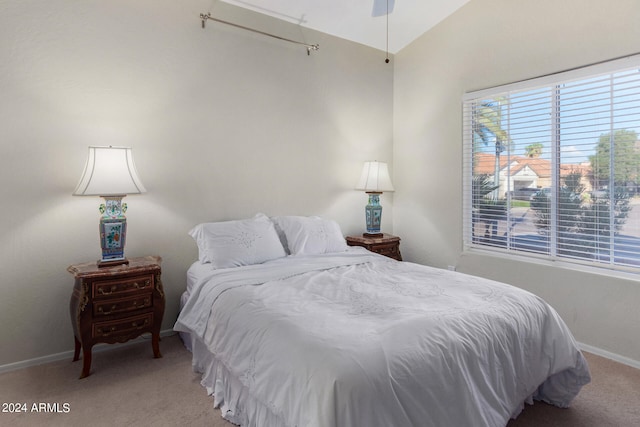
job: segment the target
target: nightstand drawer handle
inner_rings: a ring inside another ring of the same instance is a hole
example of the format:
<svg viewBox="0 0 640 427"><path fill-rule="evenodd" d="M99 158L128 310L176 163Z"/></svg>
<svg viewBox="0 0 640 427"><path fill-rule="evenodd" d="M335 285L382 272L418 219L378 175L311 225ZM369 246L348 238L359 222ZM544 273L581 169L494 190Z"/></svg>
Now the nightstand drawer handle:
<svg viewBox="0 0 640 427"><path fill-rule="evenodd" d="M102 336L108 336L112 333L116 331L116 327L113 327L109 328L98 328L98 333Z"/></svg>
<svg viewBox="0 0 640 427"><path fill-rule="evenodd" d="M148 323L148 319L143 320L145 321L139 322L132 322L132 325L134 328L141 329L147 325Z"/></svg>
<svg viewBox="0 0 640 427"><path fill-rule="evenodd" d="M117 307L117 305L115 303L114 306L113 304L108 312L104 311L103 307L101 306L98 307L98 312L103 314L108 315L112 313Z"/></svg>
<svg viewBox="0 0 640 427"><path fill-rule="evenodd" d="M113 293L113 292L117 290L117 286L116 285L112 285L109 290L109 292L105 292L105 287L100 287L98 291L99 294L104 295L109 295Z"/></svg>
<svg viewBox="0 0 640 427"><path fill-rule="evenodd" d="M150 280L145 280L144 284L142 285L141 286L138 282L134 282L133 286L137 289L143 289L147 288L150 284Z"/></svg>
<svg viewBox="0 0 640 427"><path fill-rule="evenodd" d="M134 308L138 308L140 303L140 307L144 307L150 306L150 302L149 298L145 298L141 303L139 300L134 300L132 304Z"/></svg>

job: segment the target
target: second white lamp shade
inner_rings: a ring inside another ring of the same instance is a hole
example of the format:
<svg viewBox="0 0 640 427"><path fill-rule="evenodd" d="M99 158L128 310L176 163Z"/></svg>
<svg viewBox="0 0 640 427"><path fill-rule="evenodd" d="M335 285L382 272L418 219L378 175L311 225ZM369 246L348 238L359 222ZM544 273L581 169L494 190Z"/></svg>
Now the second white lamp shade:
<svg viewBox="0 0 640 427"><path fill-rule="evenodd" d="M361 176L356 186L356 190L361 190L370 193L378 193L395 191L390 178L387 164L383 162L373 161L369 161L364 164Z"/></svg>
<svg viewBox="0 0 640 427"><path fill-rule="evenodd" d="M131 147L102 147L90 146L87 161L81 179L72 195L91 196L106 196L134 194L138 194L146 192L135 168Z"/></svg>

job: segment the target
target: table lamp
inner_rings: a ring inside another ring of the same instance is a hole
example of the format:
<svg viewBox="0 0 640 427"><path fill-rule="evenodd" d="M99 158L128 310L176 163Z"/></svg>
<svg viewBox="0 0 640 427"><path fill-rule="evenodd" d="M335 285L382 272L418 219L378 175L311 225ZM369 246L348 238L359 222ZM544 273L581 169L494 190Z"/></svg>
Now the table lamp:
<svg viewBox="0 0 640 427"><path fill-rule="evenodd" d="M387 164L383 162L374 161L364 162L361 176L355 190L361 190L366 192L369 196L368 203L365 208L366 218L366 226L367 232L362 234L365 237L382 237L383 235L380 230L382 213L382 207L379 201L379 196L384 192L390 192L394 191L389 174Z"/></svg>
<svg viewBox="0 0 640 427"><path fill-rule="evenodd" d="M102 257L97 263L99 267L128 264L124 254L127 227L125 214L127 207L126 203L122 203L122 198L129 194L140 194L146 191L136 171L131 148L110 146L106 147L90 146L88 158L81 179L73 194L79 196L102 196L105 201L99 208L101 215L99 229L102 252Z"/></svg>

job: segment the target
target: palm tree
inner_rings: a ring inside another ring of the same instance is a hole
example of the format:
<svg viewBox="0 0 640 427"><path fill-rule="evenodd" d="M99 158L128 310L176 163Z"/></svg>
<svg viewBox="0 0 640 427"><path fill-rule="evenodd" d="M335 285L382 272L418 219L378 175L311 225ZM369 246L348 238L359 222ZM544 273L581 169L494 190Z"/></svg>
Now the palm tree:
<svg viewBox="0 0 640 427"><path fill-rule="evenodd" d="M526 155L528 158L538 158L541 156L543 149L543 144L541 143L535 143L528 145L525 147Z"/></svg>
<svg viewBox="0 0 640 427"><path fill-rule="evenodd" d="M498 198L498 190L500 182L500 154L507 149L512 142L506 130L502 129L502 120L503 106L507 104L507 99L503 97L497 97L494 99L485 101L475 108L473 114L473 140L474 144L481 143L486 146L493 142L495 146L494 185L496 188L493 193L494 200Z"/></svg>

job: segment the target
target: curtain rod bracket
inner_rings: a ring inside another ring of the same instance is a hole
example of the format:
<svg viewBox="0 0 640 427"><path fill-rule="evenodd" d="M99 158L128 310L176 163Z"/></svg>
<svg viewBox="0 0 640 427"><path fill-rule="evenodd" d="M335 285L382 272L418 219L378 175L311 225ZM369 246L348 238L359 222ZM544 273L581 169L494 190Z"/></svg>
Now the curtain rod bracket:
<svg viewBox="0 0 640 427"><path fill-rule="evenodd" d="M319 50L319 44L309 44L302 42L285 38L258 30L229 22L216 18L212 17L210 12L206 14L202 13L201 12L200 16L202 28L204 29L207 20L211 20L228 25L263 35L284 41L300 45L305 46L307 50L307 54L310 55L311 50L315 51Z"/></svg>

